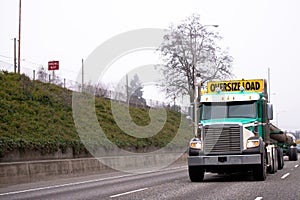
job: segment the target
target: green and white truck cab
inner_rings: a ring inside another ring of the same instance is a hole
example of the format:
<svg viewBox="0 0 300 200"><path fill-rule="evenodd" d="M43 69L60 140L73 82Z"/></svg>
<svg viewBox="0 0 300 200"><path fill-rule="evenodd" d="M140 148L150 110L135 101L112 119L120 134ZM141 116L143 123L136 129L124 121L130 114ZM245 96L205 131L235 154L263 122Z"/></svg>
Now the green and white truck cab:
<svg viewBox="0 0 300 200"><path fill-rule="evenodd" d="M266 80L260 79L258 80L238 80L211 82L207 83L207 93L203 94L200 99L198 124L198 134L190 141L188 161L188 168L191 181L203 181L205 172L222 173L230 173L240 171L252 171L255 180L265 180L267 169L270 173L274 173L279 169L283 169L283 151L277 144L278 142L270 138L270 121L273 117L273 110L272 106L268 101L267 87Z"/></svg>

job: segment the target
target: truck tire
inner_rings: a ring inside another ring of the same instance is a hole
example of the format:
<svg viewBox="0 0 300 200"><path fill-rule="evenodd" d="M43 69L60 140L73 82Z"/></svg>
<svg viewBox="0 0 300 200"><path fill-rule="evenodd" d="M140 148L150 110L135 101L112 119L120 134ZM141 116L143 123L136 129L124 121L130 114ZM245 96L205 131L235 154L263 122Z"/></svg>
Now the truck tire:
<svg viewBox="0 0 300 200"><path fill-rule="evenodd" d="M270 167L269 169L269 173L272 174L276 173L278 168L278 159L277 152L276 148L272 148L271 158L269 159L271 159L271 163L269 167Z"/></svg>
<svg viewBox="0 0 300 200"><path fill-rule="evenodd" d="M204 178L204 175L205 171L202 167L196 166L188 166L189 177L190 177L191 182L202 182Z"/></svg>
<svg viewBox="0 0 300 200"><path fill-rule="evenodd" d="M289 148L289 154L288 152L289 158L289 160L292 161L297 161L298 159L298 155L297 148Z"/></svg>
<svg viewBox="0 0 300 200"><path fill-rule="evenodd" d="M278 162L278 170L279 170L283 169L284 163L283 153L283 149L281 148L277 148Z"/></svg>
<svg viewBox="0 0 300 200"><path fill-rule="evenodd" d="M259 181L265 181L266 179L266 174L267 168L266 161L266 157L265 153L262 153L261 156L261 164L254 166L253 171L253 176L254 180Z"/></svg>

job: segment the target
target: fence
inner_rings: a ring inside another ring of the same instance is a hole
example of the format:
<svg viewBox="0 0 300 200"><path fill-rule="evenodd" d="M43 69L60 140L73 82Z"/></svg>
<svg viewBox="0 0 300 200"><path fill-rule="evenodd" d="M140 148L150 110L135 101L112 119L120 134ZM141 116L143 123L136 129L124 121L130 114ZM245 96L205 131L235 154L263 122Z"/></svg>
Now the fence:
<svg viewBox="0 0 300 200"><path fill-rule="evenodd" d="M179 111L186 114L188 111L188 106L180 106L175 104L173 101L172 106L170 102L164 102L156 100L150 99L139 98L132 96L128 98L126 92L122 93L107 89L104 85L99 84L95 85L88 83L82 87L82 84L76 81L72 80L56 75L54 71L51 72L47 70L42 66L36 67L32 67L33 64L29 65L28 66L28 62L26 66L23 65L21 73L25 74L27 76L32 80L38 80L46 83L50 83L66 88L70 90L79 92L84 91L92 92L95 96L102 97L116 101L120 103L128 103L132 106L138 107L159 108L163 108ZM14 68L13 64L0 60L0 70L10 72L14 72Z"/></svg>

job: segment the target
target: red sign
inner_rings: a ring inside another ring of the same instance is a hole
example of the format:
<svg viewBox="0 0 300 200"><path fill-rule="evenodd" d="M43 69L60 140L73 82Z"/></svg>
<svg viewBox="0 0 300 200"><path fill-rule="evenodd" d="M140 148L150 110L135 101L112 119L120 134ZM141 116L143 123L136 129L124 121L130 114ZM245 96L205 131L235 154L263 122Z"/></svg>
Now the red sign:
<svg viewBox="0 0 300 200"><path fill-rule="evenodd" d="M49 61L48 64L48 70L58 70L59 68L59 61Z"/></svg>

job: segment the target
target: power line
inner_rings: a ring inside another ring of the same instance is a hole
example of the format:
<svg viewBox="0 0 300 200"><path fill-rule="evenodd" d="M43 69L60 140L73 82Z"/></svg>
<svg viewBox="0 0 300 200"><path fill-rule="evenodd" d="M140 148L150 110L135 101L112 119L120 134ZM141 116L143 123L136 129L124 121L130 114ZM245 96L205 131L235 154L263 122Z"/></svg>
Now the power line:
<svg viewBox="0 0 300 200"><path fill-rule="evenodd" d="M7 58L11 58L12 60L12 57L3 55L0 54L1 57Z"/></svg>
<svg viewBox="0 0 300 200"><path fill-rule="evenodd" d="M44 64L39 63L29 60L25 58L26 59L21 59L21 63L22 62L34 65L41 67L44 67ZM8 62L7 63L8 59L7 61L6 58L7 60L8 58L11 63L12 61L10 59L14 59L13 58L13 57L8 56L1 54L0 53L0 57L1 57L5 58L5 61L4 59L0 59L0 61L4 62L11 65L13 65ZM63 69L61 69L58 71L72 73L77 74L80 72L78 71L69 70Z"/></svg>
<svg viewBox="0 0 300 200"><path fill-rule="evenodd" d="M4 63L8 65L14 65L4 60L1 60L0 58L0 62Z"/></svg>

